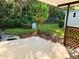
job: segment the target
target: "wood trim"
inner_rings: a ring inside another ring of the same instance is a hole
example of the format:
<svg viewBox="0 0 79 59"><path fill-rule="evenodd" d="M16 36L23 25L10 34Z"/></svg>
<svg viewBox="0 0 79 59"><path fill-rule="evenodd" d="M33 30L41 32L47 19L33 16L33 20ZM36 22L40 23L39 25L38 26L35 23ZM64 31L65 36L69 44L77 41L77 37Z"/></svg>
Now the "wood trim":
<svg viewBox="0 0 79 59"><path fill-rule="evenodd" d="M66 21L66 28L67 26L68 21L69 13L70 3L67 8L67 12Z"/></svg>
<svg viewBox="0 0 79 59"><path fill-rule="evenodd" d="M65 30L64 41L64 45L66 45L65 40L66 42L66 37L65 39L66 34L66 30L68 21L69 13L70 3L67 8L67 12L66 21Z"/></svg>
<svg viewBox="0 0 79 59"><path fill-rule="evenodd" d="M79 3L79 1L73 1L75 2L71 2L58 5L58 7L68 5L75 4Z"/></svg>

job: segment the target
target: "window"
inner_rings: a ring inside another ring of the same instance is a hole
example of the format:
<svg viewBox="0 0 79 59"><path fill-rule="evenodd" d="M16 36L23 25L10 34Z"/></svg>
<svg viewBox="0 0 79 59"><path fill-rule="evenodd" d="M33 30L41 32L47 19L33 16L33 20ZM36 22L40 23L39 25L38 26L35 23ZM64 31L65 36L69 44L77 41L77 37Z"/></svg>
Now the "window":
<svg viewBox="0 0 79 59"><path fill-rule="evenodd" d="M76 17L76 13L73 13L73 17Z"/></svg>

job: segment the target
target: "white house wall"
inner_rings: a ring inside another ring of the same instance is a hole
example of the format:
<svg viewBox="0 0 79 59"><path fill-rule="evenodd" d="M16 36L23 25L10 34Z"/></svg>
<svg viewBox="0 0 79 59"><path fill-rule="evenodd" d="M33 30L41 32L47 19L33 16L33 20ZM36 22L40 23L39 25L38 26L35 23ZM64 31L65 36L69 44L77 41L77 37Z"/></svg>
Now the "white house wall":
<svg viewBox="0 0 79 59"><path fill-rule="evenodd" d="M69 11L68 23L67 23L67 26L72 26L72 27L79 27L79 11ZM73 14L76 13L76 16L75 17L73 17ZM66 23L66 16L65 16L65 23ZM66 14L66 15L68 15Z"/></svg>

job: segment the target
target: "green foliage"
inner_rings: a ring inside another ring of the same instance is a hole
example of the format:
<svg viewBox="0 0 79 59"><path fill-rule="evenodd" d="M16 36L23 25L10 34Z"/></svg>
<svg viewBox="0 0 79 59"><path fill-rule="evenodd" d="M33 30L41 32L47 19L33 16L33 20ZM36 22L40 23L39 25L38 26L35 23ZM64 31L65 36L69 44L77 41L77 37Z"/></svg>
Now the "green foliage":
<svg viewBox="0 0 79 59"><path fill-rule="evenodd" d="M11 26L11 28L15 27L19 27L20 25L20 20L18 19L8 19L6 22L8 27L10 28Z"/></svg>
<svg viewBox="0 0 79 59"><path fill-rule="evenodd" d="M4 27L8 28L12 28L20 26L21 23L19 19L5 19L7 20L1 19L0 21L0 25L4 25Z"/></svg>
<svg viewBox="0 0 79 59"><path fill-rule="evenodd" d="M11 3L9 6L6 2L1 2L0 7L0 19L4 19L5 17L5 19L10 16L11 10L10 8L11 8L10 5L11 7Z"/></svg>
<svg viewBox="0 0 79 59"><path fill-rule="evenodd" d="M52 35L59 36L60 37L64 37L64 32L61 27L60 29L58 26L58 24L43 24L41 25L42 24L39 25L37 30L48 33ZM10 34L14 34L18 35L26 33L31 33L36 31L32 29L27 29L19 28L15 28L13 29L7 29L6 28L5 33Z"/></svg>
<svg viewBox="0 0 79 59"><path fill-rule="evenodd" d="M24 24L31 23L35 21L35 22L42 23L46 20L48 19L48 15L50 17L58 18L62 19L64 15L62 11L62 10L59 9L55 7L52 7L44 3L40 2L36 0L26 0L28 1L24 0L0 0L0 23L9 27L16 27L22 24Z"/></svg>
<svg viewBox="0 0 79 59"><path fill-rule="evenodd" d="M13 29L6 29L4 32L8 34L19 35L26 33L30 33L36 31L32 29L27 29L19 28L15 28Z"/></svg>
<svg viewBox="0 0 79 59"><path fill-rule="evenodd" d="M1 22L0 22L3 26L4 23L7 27L17 27L19 25L23 24L32 23L34 21L39 21L43 22L43 20L46 20L48 16L48 12L49 8L48 8L47 4L42 3L37 1L38 0L26 0L28 1L24 0L4 0L0 1L0 18Z"/></svg>
<svg viewBox="0 0 79 59"><path fill-rule="evenodd" d="M62 37L64 37L64 32L62 28L59 28L58 24L39 24L38 29L40 31L46 32L51 34L52 35Z"/></svg>
<svg viewBox="0 0 79 59"><path fill-rule="evenodd" d="M49 18L57 18L61 19L59 20L64 19L65 14L64 14L63 10L54 6L49 6Z"/></svg>
<svg viewBox="0 0 79 59"><path fill-rule="evenodd" d="M29 4L27 6L27 15L28 19L32 20L30 19L34 20L32 21L40 22L40 23L44 21L45 20L47 20L48 16L48 14L49 8L47 4L42 3L35 0L31 1L32 0L29 0Z"/></svg>

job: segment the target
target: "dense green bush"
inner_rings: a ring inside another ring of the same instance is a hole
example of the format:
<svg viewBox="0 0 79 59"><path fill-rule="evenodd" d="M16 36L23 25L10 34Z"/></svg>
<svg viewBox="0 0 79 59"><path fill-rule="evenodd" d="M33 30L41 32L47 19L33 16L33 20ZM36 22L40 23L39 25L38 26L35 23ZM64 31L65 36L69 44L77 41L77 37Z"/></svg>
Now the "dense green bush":
<svg viewBox="0 0 79 59"><path fill-rule="evenodd" d="M18 27L22 28L26 28L25 27L29 28L30 27L31 29L31 23L33 22L25 18L21 18L23 19L5 19L7 20L1 19L0 22L0 28L18 28L16 27L20 28ZM30 25L29 26L29 24L30 24Z"/></svg>
<svg viewBox="0 0 79 59"><path fill-rule="evenodd" d="M5 22L7 21L2 19L0 21L0 28L1 30L5 30L6 26L7 27Z"/></svg>
<svg viewBox="0 0 79 59"><path fill-rule="evenodd" d="M18 19L8 19L6 20L0 20L0 27L3 28L3 27L8 28L12 28L16 27L20 25L20 20Z"/></svg>
<svg viewBox="0 0 79 59"><path fill-rule="evenodd" d="M21 18L20 21L21 24L28 24L29 22L29 24L33 22L31 19L23 18Z"/></svg>
<svg viewBox="0 0 79 59"><path fill-rule="evenodd" d="M21 24L20 19L9 19L4 23L6 23L8 28L12 28L20 26L20 22Z"/></svg>
<svg viewBox="0 0 79 59"><path fill-rule="evenodd" d="M62 28L64 27L64 20L59 20L59 27Z"/></svg>

